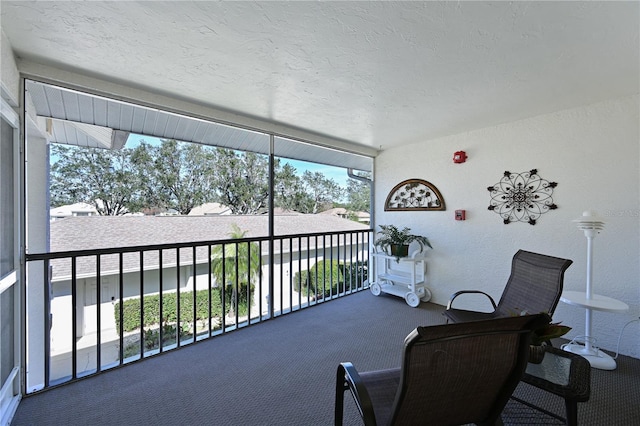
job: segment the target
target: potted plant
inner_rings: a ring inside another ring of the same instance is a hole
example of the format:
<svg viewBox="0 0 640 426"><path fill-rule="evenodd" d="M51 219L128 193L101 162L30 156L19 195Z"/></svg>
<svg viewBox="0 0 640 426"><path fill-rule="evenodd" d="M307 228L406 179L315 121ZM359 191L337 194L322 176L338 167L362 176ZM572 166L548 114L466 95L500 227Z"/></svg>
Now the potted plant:
<svg viewBox="0 0 640 426"><path fill-rule="evenodd" d="M534 331L531 337L529 357L529 362L537 364L542 363L546 349L547 342L555 338L561 337L570 331L571 327L566 326L559 323L551 323Z"/></svg>
<svg viewBox="0 0 640 426"><path fill-rule="evenodd" d="M401 230L393 225L380 225L381 230L377 232L380 236L376 240L374 245L385 252L390 252L391 255L396 257L396 261L399 261L400 257L406 257L408 254L409 245L413 242L417 242L420 247L420 252L423 252L425 246L432 248L431 244L427 237L416 235L410 233L410 228L405 227Z"/></svg>

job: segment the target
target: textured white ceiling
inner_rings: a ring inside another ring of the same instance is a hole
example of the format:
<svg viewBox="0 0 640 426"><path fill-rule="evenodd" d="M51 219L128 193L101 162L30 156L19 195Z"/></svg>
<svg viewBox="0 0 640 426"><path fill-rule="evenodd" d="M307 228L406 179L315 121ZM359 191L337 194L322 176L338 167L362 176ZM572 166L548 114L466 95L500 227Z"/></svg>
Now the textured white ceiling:
<svg viewBox="0 0 640 426"><path fill-rule="evenodd" d="M1 1L2 28L19 58L76 72L279 123L376 148L416 142L639 92L639 2L187 2L183 1L39 2Z"/></svg>

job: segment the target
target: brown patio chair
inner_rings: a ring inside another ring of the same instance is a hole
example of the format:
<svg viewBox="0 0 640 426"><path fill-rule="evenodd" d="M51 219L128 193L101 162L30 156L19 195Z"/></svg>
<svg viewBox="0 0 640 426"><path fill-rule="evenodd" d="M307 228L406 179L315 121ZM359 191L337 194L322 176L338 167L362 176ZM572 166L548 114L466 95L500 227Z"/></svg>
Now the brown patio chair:
<svg viewBox="0 0 640 426"><path fill-rule="evenodd" d="M447 318L447 322L457 323L518 315L525 313L534 314L543 312L552 316L561 295L563 288L564 271L574 262L569 260L531 252L519 250L513 257L510 277L497 305L491 296L481 290L465 290L453 293L443 314ZM481 294L488 298L493 308L493 312L480 312L453 308L453 303L456 298L466 294Z"/></svg>
<svg viewBox="0 0 640 426"><path fill-rule="evenodd" d="M544 313L483 321L422 327L418 327L407 336L404 343L402 367L392 369L359 373L350 362L340 363L337 372L335 410L335 426L341 426L343 421L344 393L349 389L366 426L375 425L459 425L473 423L480 425L502 424L500 414L523 375L528 359L531 331L550 322L550 317Z"/></svg>

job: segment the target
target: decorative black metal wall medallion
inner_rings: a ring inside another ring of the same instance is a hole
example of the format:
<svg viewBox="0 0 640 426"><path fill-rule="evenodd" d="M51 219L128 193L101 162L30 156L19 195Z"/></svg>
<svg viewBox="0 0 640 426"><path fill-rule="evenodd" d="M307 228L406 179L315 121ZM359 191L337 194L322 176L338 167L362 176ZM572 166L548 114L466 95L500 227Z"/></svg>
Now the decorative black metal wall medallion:
<svg viewBox="0 0 640 426"><path fill-rule="evenodd" d="M396 185L389 193L384 206L384 211L410 211L421 210L425 211L434 210L446 210L443 197L437 188L429 182L419 179L408 179Z"/></svg>
<svg viewBox="0 0 640 426"><path fill-rule="evenodd" d="M516 173L505 171L503 176L498 183L487 188L491 195L491 201L488 209L499 214L505 224L516 221L525 222L535 226L537 220L541 215L557 208L553 201L553 189L557 186L557 182L550 182L540 177L536 168L528 172Z"/></svg>

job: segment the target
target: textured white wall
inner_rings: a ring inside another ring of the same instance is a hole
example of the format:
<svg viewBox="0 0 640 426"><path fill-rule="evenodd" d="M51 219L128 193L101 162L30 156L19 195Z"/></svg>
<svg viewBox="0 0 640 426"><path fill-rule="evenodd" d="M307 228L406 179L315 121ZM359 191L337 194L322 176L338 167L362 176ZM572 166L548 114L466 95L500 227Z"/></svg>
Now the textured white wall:
<svg viewBox="0 0 640 426"><path fill-rule="evenodd" d="M11 106L17 106L19 98L19 75L12 49L4 31L0 31L0 89L2 97L6 99Z"/></svg>
<svg viewBox="0 0 640 426"><path fill-rule="evenodd" d="M428 280L436 303L445 305L451 293L461 289L482 289L499 298L509 274L511 257L519 248L574 260L565 275L565 289L584 291L586 279L586 239L571 221L588 209L595 209L606 221L605 229L594 241L594 270L593 283L595 292L624 301L631 307L626 314L593 312L593 333L602 349L616 350L618 338L624 325L640 315L640 172L639 97L636 95L419 143L382 152L375 161L375 223L408 226L414 231L429 237L435 249L428 252ZM553 197L558 209L542 215L535 226L520 222L504 225L498 214L488 210L490 199L487 187L497 183L505 171L523 172L536 168L543 179L558 182ZM422 178L434 184L442 193L448 210L439 212L384 212L384 202L390 190L398 183L409 178ZM560 302L553 318L574 328L568 337L584 334L585 310ZM635 321L624 329L620 353L640 357L640 325ZM465 164L452 163L453 152L465 150L469 158ZM454 221L454 209L467 209L467 221Z"/></svg>

